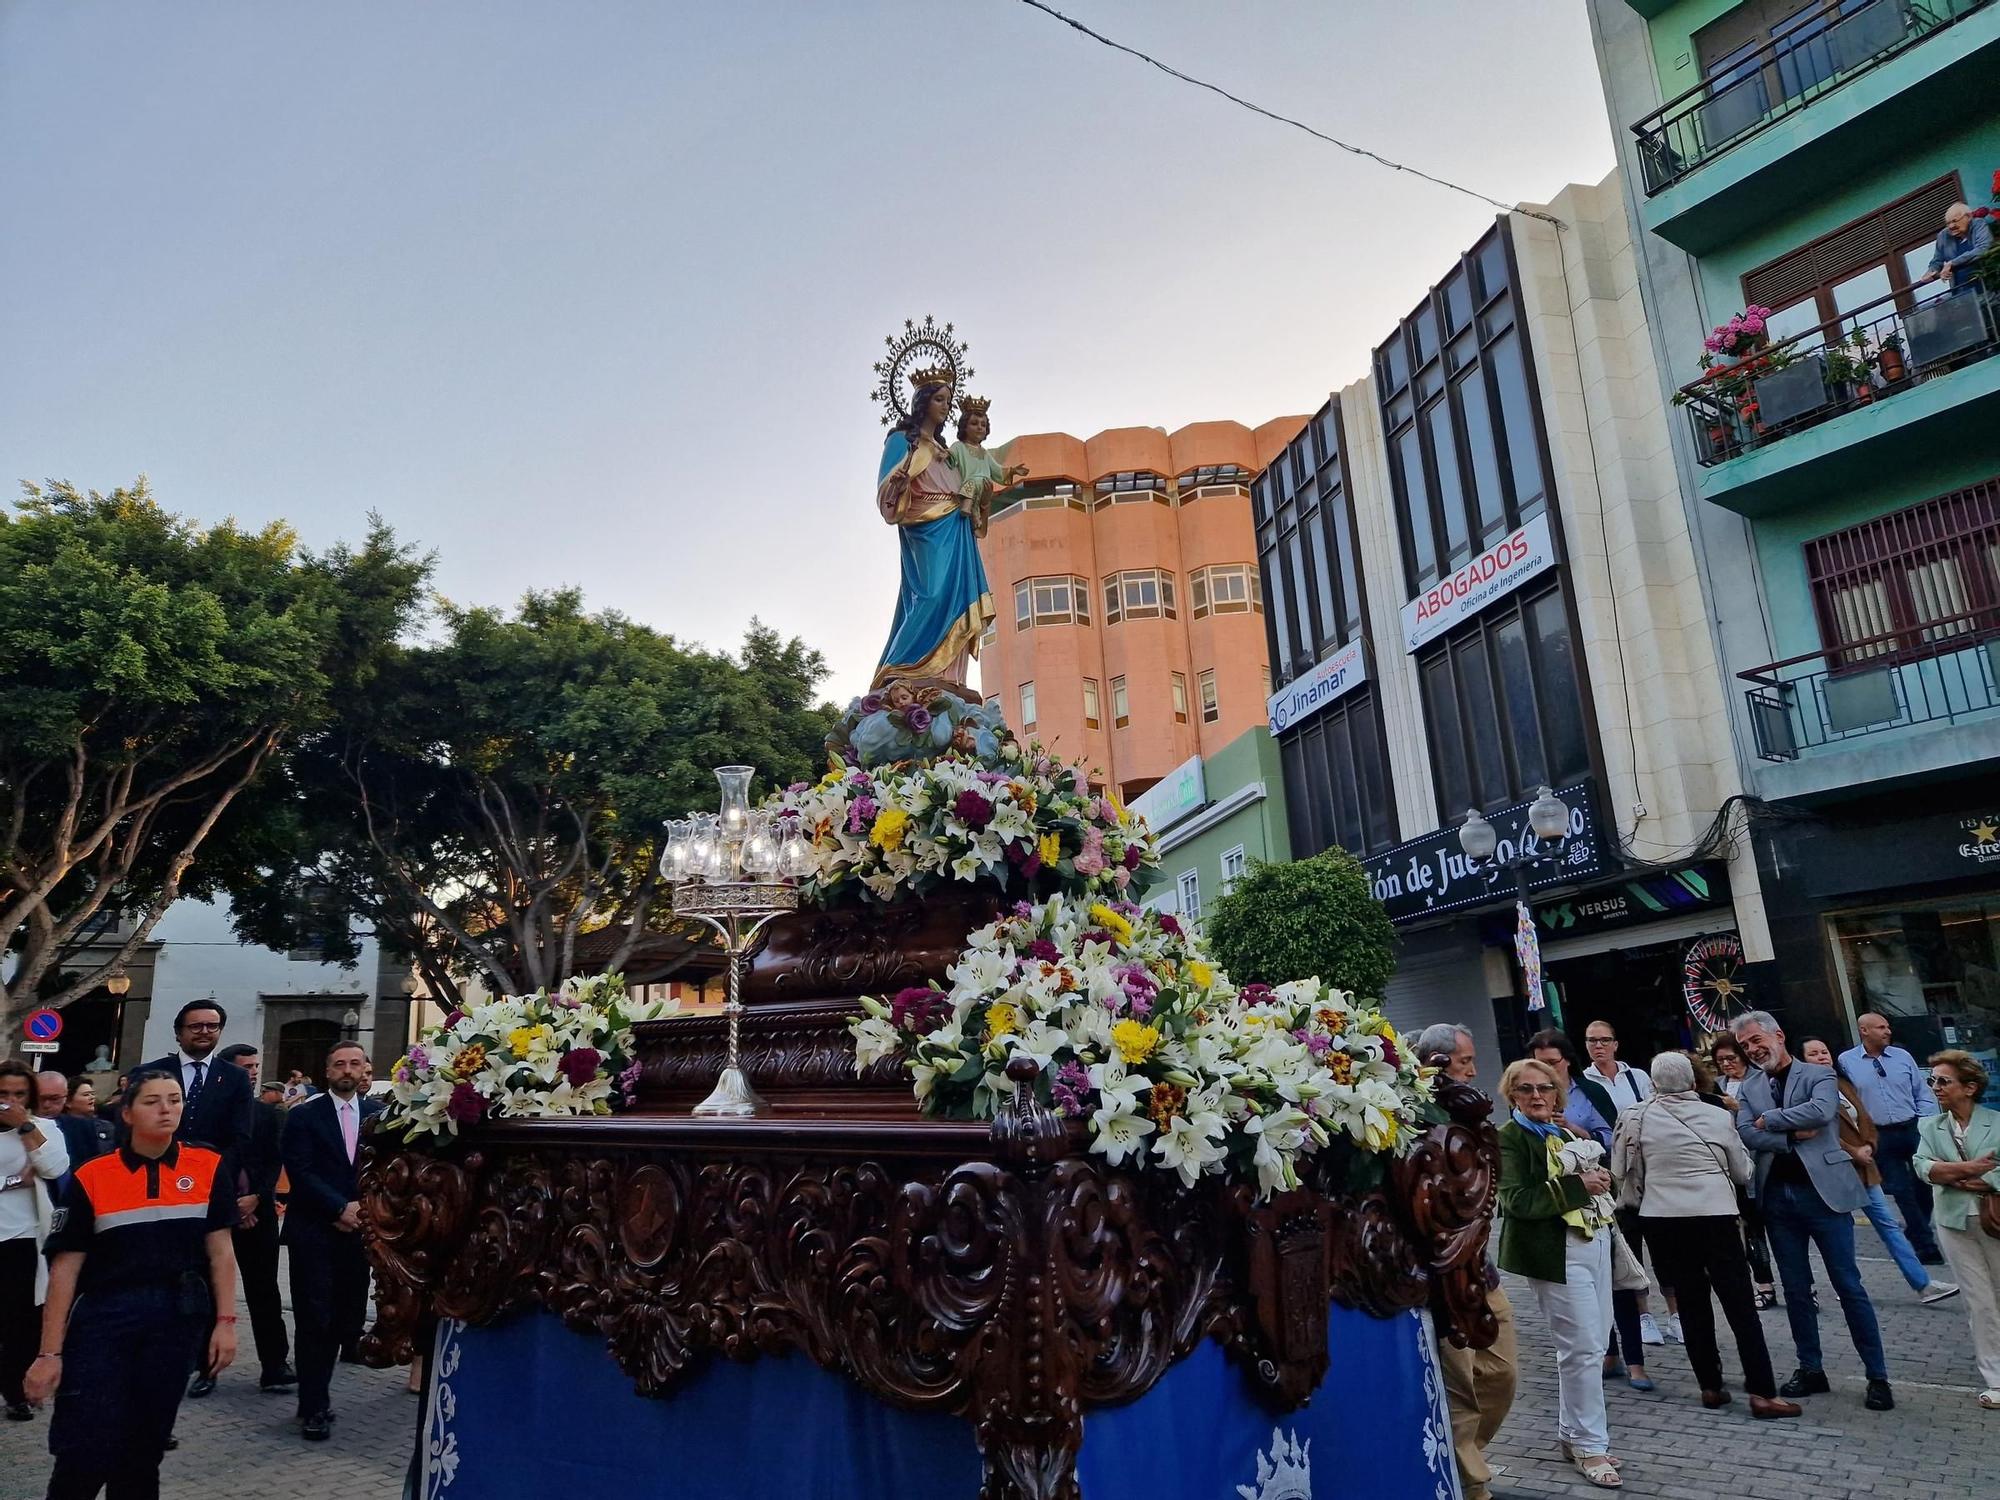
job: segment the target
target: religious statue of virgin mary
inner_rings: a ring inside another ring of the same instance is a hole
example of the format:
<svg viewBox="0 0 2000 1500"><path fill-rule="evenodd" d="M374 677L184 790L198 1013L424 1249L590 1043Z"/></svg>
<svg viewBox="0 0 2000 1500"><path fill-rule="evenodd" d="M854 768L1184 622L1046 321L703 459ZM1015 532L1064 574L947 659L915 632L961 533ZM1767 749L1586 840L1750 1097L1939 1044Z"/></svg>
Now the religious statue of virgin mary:
<svg viewBox="0 0 2000 1500"><path fill-rule="evenodd" d="M964 364L967 346L927 317L921 325L906 321L904 335L889 340L890 356L874 366L880 378L876 393L891 424L878 471L877 504L883 520L899 529L900 583L894 621L871 686L878 691L897 681L965 687L966 669L995 610L976 543L993 495L1026 473L1025 465L1008 467L981 447L988 403L973 397L965 409L978 417L963 442L948 443L944 430L973 370ZM913 389L906 401L901 390L905 379Z"/></svg>

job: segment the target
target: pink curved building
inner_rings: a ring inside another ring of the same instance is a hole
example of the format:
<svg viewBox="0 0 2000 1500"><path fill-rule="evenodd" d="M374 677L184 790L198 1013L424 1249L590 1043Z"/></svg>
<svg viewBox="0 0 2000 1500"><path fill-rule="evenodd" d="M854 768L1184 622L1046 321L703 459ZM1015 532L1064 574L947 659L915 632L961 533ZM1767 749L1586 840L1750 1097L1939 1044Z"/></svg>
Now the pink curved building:
<svg viewBox="0 0 2000 1500"><path fill-rule="evenodd" d="M1015 438L1008 458L1030 466L1025 486L1002 497L981 550L999 615L979 655L982 687L1014 729L1094 768L1123 798L1137 795L1193 755L1210 755L1265 720L1269 662L1249 486L1263 467L1295 437L1307 418L1286 416L1253 429L1234 422L1197 422L1170 434L1159 428L1114 428L1083 441L1062 432Z"/></svg>

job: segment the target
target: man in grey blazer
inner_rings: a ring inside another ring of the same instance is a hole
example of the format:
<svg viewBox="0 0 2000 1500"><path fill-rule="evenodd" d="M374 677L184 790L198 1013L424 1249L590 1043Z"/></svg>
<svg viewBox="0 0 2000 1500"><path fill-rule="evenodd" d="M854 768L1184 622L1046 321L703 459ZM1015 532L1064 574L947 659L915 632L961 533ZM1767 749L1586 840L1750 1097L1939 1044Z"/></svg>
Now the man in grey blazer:
<svg viewBox="0 0 2000 1500"><path fill-rule="evenodd" d="M1756 1160L1755 1188L1783 1286L1799 1368L1780 1389L1786 1398L1825 1393L1831 1389L1823 1366L1808 1245L1818 1245L1867 1377L1866 1407L1882 1412L1894 1407L1878 1320L1858 1270L1852 1215L1868 1201L1853 1159L1839 1143L1840 1094L1834 1070L1792 1058L1774 1016L1758 1010L1736 1017L1731 1031L1757 1069L1743 1084L1737 1118L1739 1133Z"/></svg>

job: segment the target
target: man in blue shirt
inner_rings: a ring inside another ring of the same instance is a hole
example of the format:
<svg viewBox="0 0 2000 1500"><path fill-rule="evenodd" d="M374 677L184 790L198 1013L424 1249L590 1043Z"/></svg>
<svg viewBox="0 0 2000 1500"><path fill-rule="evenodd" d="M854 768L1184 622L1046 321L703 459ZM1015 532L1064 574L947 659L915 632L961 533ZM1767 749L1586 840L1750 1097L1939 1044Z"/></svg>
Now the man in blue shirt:
<svg viewBox="0 0 2000 1500"><path fill-rule="evenodd" d="M1918 285L1939 279L1953 295L1977 285L1977 262L1993 245L1991 225L1987 219L1975 217L1966 203L1956 202L1947 210L1944 230L1940 231L1926 275L1919 279Z"/></svg>
<svg viewBox="0 0 2000 1500"><path fill-rule="evenodd" d="M1537 1033L1529 1041L1530 1056L1553 1070L1564 1090L1564 1101L1560 1113L1564 1123L1595 1138L1609 1152L1616 1113L1615 1106L1599 1084L1582 1078L1574 1045L1566 1034L1558 1030L1548 1029Z"/></svg>
<svg viewBox="0 0 2000 1500"><path fill-rule="evenodd" d="M1944 1261L1932 1225L1932 1190L1916 1176L1911 1164L1918 1142L1918 1120L1936 1112L1937 1106L1927 1082L1927 1073L1904 1048L1890 1044L1891 1028L1886 1017L1870 1011L1857 1019L1860 1044L1839 1055L1840 1070L1857 1092L1880 1134L1875 1159L1883 1179L1883 1188L1900 1206L1910 1242L1923 1265L1941 1265Z"/></svg>

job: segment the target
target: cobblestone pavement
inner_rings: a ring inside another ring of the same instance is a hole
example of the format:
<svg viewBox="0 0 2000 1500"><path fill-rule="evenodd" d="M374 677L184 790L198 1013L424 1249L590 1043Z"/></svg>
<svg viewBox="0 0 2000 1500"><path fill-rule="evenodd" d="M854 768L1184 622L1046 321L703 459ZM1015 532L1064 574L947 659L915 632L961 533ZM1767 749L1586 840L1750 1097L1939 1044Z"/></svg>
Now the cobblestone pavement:
<svg viewBox="0 0 2000 1500"><path fill-rule="evenodd" d="M1889 1413L1872 1413L1862 1406L1864 1380L1837 1303L1814 1255L1822 1292L1821 1342L1833 1393L1805 1399L1803 1418L1753 1423L1747 1412L1733 1340L1718 1313L1725 1376L1738 1400L1715 1413L1703 1409L1682 1346L1649 1347L1646 1370L1660 1388L1651 1394L1632 1391L1622 1379L1607 1383L1612 1450L1623 1462L1623 1490L1610 1493L1592 1488L1558 1452L1552 1345L1528 1284L1509 1276L1507 1290L1518 1320L1523 1374L1515 1405L1489 1456L1506 1470L1495 1487L1506 1494L1579 1496L1612 1493L1669 1500L1841 1500L1993 1500L2000 1495L2000 1414L1980 1411L1964 1298L1921 1307L1886 1257L1866 1224L1858 1224L1864 1278L1883 1330L1897 1406ZM1783 1304L1762 1314L1766 1337L1781 1383L1796 1364ZM1664 1304L1656 1292L1650 1306L1664 1320Z"/></svg>
<svg viewBox="0 0 2000 1500"><path fill-rule="evenodd" d="M317 1494L338 1495L344 1500L398 1500L419 1414L419 1398L406 1392L407 1369L381 1371L342 1364L335 1371L332 1393L336 1422L331 1441L307 1444L298 1434L294 1392L260 1393L247 1313L239 1304L240 1356L210 1397L182 1404L176 1428L181 1447L167 1455L162 1467L162 1500L249 1500ZM46 1407L29 1423L0 1422L0 1500L42 1500L52 1463L46 1447L48 1412ZM281 1266L280 1287L288 1287L288 1272Z"/></svg>

